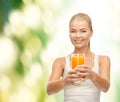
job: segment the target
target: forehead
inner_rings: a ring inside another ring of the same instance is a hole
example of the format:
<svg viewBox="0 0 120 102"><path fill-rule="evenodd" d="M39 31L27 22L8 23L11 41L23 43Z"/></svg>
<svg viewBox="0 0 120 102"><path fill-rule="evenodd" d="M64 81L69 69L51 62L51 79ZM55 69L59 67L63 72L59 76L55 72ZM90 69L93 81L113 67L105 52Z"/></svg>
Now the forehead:
<svg viewBox="0 0 120 102"><path fill-rule="evenodd" d="M73 20L70 24L70 28L88 28L90 26L88 22L85 20L77 21L79 20Z"/></svg>

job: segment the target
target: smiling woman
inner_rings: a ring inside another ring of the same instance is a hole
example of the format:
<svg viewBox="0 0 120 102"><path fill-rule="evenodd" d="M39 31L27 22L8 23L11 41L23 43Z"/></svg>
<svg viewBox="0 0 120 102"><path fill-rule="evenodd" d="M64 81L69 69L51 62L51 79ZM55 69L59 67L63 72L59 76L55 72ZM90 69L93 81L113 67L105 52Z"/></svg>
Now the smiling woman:
<svg viewBox="0 0 120 102"><path fill-rule="evenodd" d="M75 41L76 43L76 44L80 44L81 42L85 41L85 39L86 37L86 40L89 40L89 37L91 37L93 32L92 28L91 19L86 15L81 13L81 15L78 14L78 15L73 16L70 22L69 29L70 29L69 33L70 31L70 35L71 41L75 47ZM89 43L85 43L89 46L90 46L89 42L91 41L87 41ZM73 39L75 40L72 40Z"/></svg>
<svg viewBox="0 0 120 102"><path fill-rule="evenodd" d="M70 39L72 43L74 46L74 51L70 54L64 57L57 58L53 64L52 71L49 81L47 85L47 93L50 95L58 92L63 89L64 89L64 102L89 102L87 101L94 102L100 102L100 95L101 91L106 92L108 91L110 84L110 60L108 56L97 55L91 52L89 46L90 38L91 38L93 34L92 25L90 17L86 14L82 13L78 13L71 18L69 26L69 31ZM77 65L73 70L71 67L71 63L70 56L73 54L84 54L85 56L85 63L82 65ZM78 81L82 83L77 85L76 86L75 82ZM61 78L62 75L62 80Z"/></svg>

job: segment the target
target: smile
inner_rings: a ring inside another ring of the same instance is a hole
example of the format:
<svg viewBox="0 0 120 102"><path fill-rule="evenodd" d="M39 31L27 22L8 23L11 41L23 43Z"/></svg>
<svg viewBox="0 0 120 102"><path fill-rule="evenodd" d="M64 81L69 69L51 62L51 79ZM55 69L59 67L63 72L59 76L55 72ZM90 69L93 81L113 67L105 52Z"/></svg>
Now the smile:
<svg viewBox="0 0 120 102"><path fill-rule="evenodd" d="M75 40L76 43L81 43L85 40Z"/></svg>

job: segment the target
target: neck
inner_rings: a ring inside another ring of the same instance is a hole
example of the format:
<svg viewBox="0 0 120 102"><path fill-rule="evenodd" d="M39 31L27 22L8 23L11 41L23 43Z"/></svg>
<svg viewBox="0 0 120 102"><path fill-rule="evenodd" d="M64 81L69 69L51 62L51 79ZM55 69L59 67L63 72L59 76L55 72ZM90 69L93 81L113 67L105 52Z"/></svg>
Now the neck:
<svg viewBox="0 0 120 102"><path fill-rule="evenodd" d="M89 55L91 53L89 48L87 47L83 47L85 48L75 48L73 53L84 53L85 55Z"/></svg>

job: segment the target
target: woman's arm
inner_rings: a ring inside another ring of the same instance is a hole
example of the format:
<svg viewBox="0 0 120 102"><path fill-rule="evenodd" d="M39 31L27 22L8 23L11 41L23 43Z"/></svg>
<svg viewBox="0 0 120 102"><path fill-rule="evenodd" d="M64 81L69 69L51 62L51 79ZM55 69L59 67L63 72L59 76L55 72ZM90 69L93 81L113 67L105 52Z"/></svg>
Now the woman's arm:
<svg viewBox="0 0 120 102"><path fill-rule="evenodd" d="M110 59L106 56L100 56L99 59L99 74L98 74L91 68L87 65L81 65L76 67L78 68L74 69L78 72L79 78L82 78L82 81L86 81L84 80L89 79L95 84L96 87L104 92L107 92L108 88L109 90L110 84Z"/></svg>
<svg viewBox="0 0 120 102"><path fill-rule="evenodd" d="M48 95L50 95L58 92L64 88L66 86L70 85L74 85L74 82L79 80L79 78L76 72L77 71L71 70L69 71L67 75L63 78L61 80L61 74L62 76L65 65L65 58L59 58L57 59L56 59L53 65L52 71L49 81L47 85L47 91Z"/></svg>
<svg viewBox="0 0 120 102"><path fill-rule="evenodd" d="M100 66L99 72L100 70L99 74L98 74L94 72L93 73L92 77L91 78L92 81L96 86L98 88L104 92L107 92L110 86L110 61L109 57L105 56L100 56L99 61L99 68Z"/></svg>
<svg viewBox="0 0 120 102"><path fill-rule="evenodd" d="M54 63L52 68L52 72L49 80L47 86L47 91L48 95L54 94L55 93L63 89L64 87L64 79L61 79L61 76L63 72L65 64L65 59L63 58L60 58L56 59Z"/></svg>

